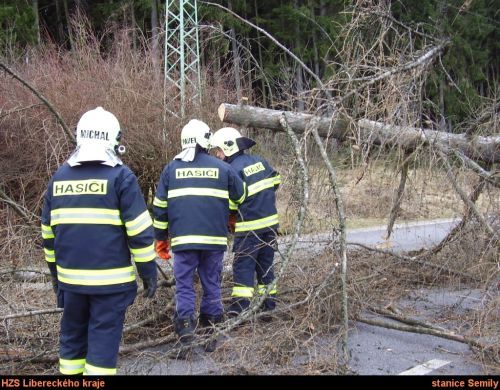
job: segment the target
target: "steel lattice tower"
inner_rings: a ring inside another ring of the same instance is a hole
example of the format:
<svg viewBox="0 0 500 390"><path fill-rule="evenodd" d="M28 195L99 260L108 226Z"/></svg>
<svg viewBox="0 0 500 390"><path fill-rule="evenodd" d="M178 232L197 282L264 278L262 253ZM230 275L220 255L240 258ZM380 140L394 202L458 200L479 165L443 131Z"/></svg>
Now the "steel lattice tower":
<svg viewBox="0 0 500 390"><path fill-rule="evenodd" d="M181 110L181 116L184 117L186 104L189 100L196 100L201 104L201 86L200 63L197 6L197 0L166 0L166 13L165 17L166 23L165 56L165 85L167 88L169 83L173 84L178 93L171 98L180 98Z"/></svg>

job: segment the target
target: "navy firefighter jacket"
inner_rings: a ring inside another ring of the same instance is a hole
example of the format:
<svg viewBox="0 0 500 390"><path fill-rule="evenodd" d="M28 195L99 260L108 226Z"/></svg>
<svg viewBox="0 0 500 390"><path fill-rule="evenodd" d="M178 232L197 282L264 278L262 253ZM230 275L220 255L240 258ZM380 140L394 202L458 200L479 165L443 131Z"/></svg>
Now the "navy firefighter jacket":
<svg viewBox="0 0 500 390"><path fill-rule="evenodd" d="M156 277L155 255L152 222L136 177L128 167L121 165L113 167L93 162L73 167L66 163L59 168L50 181L46 192L42 214L42 235L44 242L45 258L53 275L57 272L60 289L87 294L108 294L137 288L134 268L131 262L131 255L142 278Z"/></svg>
<svg viewBox="0 0 500 390"><path fill-rule="evenodd" d="M271 229L275 231L278 229L278 215L276 205L276 197L275 192L281 182L281 177L269 164L266 160L258 156L245 154L242 150L236 154L227 158L228 162L245 182L247 187L247 197L243 203L239 206L239 211L237 221L235 227L235 235L238 236L244 235L251 231L261 233Z"/></svg>
<svg viewBox="0 0 500 390"><path fill-rule="evenodd" d="M245 184L228 164L200 150L192 162L185 162L181 160L173 160L163 169L153 203L155 235L157 240L164 240L169 236L171 240L171 247L174 252L184 250L226 250L228 230L227 225L230 207L236 208L245 198Z"/></svg>

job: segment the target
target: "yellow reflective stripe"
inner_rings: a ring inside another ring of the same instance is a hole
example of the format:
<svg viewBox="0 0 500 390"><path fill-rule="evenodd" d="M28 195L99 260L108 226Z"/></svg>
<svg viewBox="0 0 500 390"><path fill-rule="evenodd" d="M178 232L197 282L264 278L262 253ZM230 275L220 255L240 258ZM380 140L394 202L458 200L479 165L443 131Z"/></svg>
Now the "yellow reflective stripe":
<svg viewBox="0 0 500 390"><path fill-rule="evenodd" d="M51 210L51 226L59 224L99 224L124 225L121 219L119 210L114 209L92 208L63 208L59 209Z"/></svg>
<svg viewBox="0 0 500 390"><path fill-rule="evenodd" d="M235 226L235 232L239 232L246 231L255 230L275 225L279 223L278 214L274 214L274 215L264 218L256 220L251 221L237 222Z"/></svg>
<svg viewBox="0 0 500 390"><path fill-rule="evenodd" d="M60 358L59 361L59 369L62 374L69 375L73 375L83 373L85 364L86 363L86 359L64 359Z"/></svg>
<svg viewBox="0 0 500 390"><path fill-rule="evenodd" d="M185 196L209 196L227 199L229 196L227 190L223 190L211 188L207 188L187 187L189 188L184 188L172 190L168 190L168 198L171 198Z"/></svg>
<svg viewBox="0 0 500 390"><path fill-rule="evenodd" d="M131 237L139 234L149 227L152 226L152 222L151 217L148 211L146 210L138 216L138 217L131 221L125 222L128 237Z"/></svg>
<svg viewBox="0 0 500 390"><path fill-rule="evenodd" d="M53 231L51 227L43 224L41 224L42 238L45 239L50 239L55 237Z"/></svg>
<svg viewBox="0 0 500 390"><path fill-rule="evenodd" d="M229 209L232 210L237 210L239 205L243 202L246 196L246 184L247 183L243 182L244 192L243 190L243 195L237 200L235 200L229 199Z"/></svg>
<svg viewBox="0 0 500 390"><path fill-rule="evenodd" d="M47 248L43 248L44 250L45 256L45 260L48 262L54 262L56 261L55 256L55 251Z"/></svg>
<svg viewBox="0 0 500 390"><path fill-rule="evenodd" d="M57 265L58 280L64 283L78 285L95 286L110 285L135 281L135 275L133 266L130 266L119 268L100 270L87 270L67 269Z"/></svg>
<svg viewBox="0 0 500 390"><path fill-rule="evenodd" d="M153 227L157 228L158 229L167 229L168 227L168 222L159 221L155 219L153 221Z"/></svg>
<svg viewBox="0 0 500 390"><path fill-rule="evenodd" d="M275 178L274 177L261 180L253 184L248 186L248 196L251 196L265 189L274 187L275 183Z"/></svg>
<svg viewBox="0 0 500 390"><path fill-rule="evenodd" d="M258 285L258 291L259 295L263 295L266 291L267 286L265 285ZM269 292L269 295L276 295L277 293L277 289L275 285Z"/></svg>
<svg viewBox="0 0 500 390"><path fill-rule="evenodd" d="M161 200L155 196L153 201L153 205L162 208L166 208L168 207L168 203L165 199L165 201Z"/></svg>
<svg viewBox="0 0 500 390"><path fill-rule="evenodd" d="M187 235L185 236L179 236L171 239L171 246L173 247L178 245L189 244L204 244L223 245L227 245L227 237L208 236L194 235Z"/></svg>
<svg viewBox="0 0 500 390"><path fill-rule="evenodd" d="M253 287L239 286L234 286L232 290L232 292L231 296L234 297L238 297L251 298L253 297L254 289Z"/></svg>
<svg viewBox="0 0 500 390"><path fill-rule="evenodd" d="M242 204L246 196L247 192L247 186L246 182L243 182L243 187L244 189L243 194L239 199L234 201L237 204Z"/></svg>
<svg viewBox="0 0 500 390"><path fill-rule="evenodd" d="M274 177L274 184L277 185L281 184L281 177L278 173L278 175Z"/></svg>
<svg viewBox="0 0 500 390"><path fill-rule="evenodd" d="M85 367L83 373L85 375L116 375L118 369L114 368L106 368L102 367L94 366L86 362Z"/></svg>
<svg viewBox="0 0 500 390"><path fill-rule="evenodd" d="M147 262L152 260L156 258L156 252L155 254L154 244L152 244L148 246L143 248L130 248L131 253L134 257L134 261L137 262Z"/></svg>

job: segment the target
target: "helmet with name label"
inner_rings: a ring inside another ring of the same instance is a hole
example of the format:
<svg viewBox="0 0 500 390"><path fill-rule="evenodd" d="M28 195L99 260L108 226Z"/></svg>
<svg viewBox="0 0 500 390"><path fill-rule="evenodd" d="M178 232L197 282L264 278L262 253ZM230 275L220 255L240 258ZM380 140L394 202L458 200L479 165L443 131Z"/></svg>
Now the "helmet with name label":
<svg viewBox="0 0 500 390"><path fill-rule="evenodd" d="M194 147L198 144L204 149L208 149L210 146L210 140L212 134L208 125L204 122L196 119L192 119L184 126L181 132L181 145L183 150L187 148Z"/></svg>
<svg viewBox="0 0 500 390"><path fill-rule="evenodd" d="M72 157L72 163L78 163L92 161L108 161L111 155L117 152L124 153L124 147L118 145L121 135L120 124L115 116L101 107L98 107L83 114L78 123L76 133L77 149L75 153Z"/></svg>
<svg viewBox="0 0 500 390"><path fill-rule="evenodd" d="M242 136L240 132L236 129L231 127L224 127L215 132L212 138L211 142L211 146L220 148L226 157L229 157L237 153L238 151L248 149L255 145L255 141L249 138Z"/></svg>

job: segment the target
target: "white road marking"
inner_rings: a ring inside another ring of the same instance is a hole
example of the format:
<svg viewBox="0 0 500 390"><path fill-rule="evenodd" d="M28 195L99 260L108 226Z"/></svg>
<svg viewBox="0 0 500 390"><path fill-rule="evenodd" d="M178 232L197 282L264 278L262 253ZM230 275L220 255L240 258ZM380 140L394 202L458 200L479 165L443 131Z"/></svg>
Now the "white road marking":
<svg viewBox="0 0 500 390"><path fill-rule="evenodd" d="M432 371L450 363L450 361L446 361L437 359L432 359L432 360L402 372L398 374L401 375L424 375Z"/></svg>

